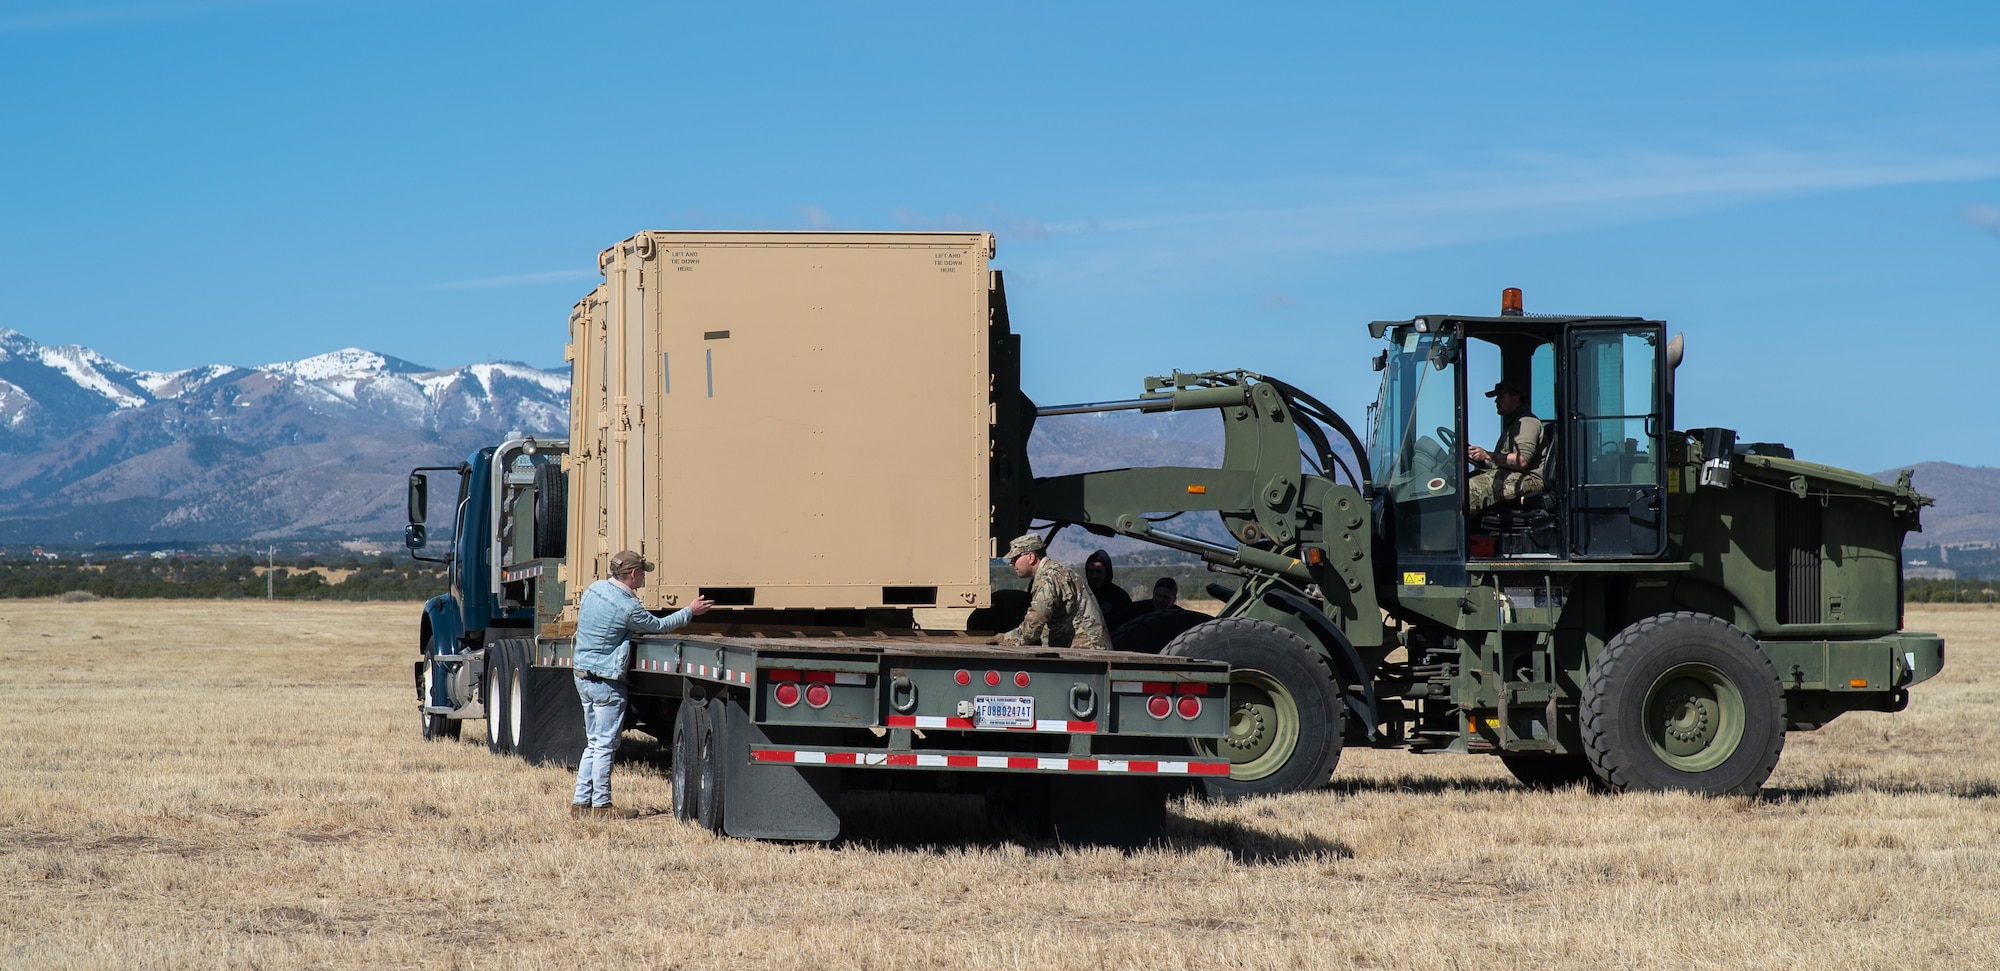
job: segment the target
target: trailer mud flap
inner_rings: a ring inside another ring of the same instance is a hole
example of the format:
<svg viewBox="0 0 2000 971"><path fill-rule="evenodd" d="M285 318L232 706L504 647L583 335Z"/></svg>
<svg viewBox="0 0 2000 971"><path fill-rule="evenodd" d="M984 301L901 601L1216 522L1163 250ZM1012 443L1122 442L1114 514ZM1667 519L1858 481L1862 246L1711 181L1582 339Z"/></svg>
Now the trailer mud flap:
<svg viewBox="0 0 2000 971"><path fill-rule="evenodd" d="M727 835L746 838L827 841L839 836L840 769L800 768L785 764L751 762L750 747L770 745L770 740L749 717L744 699L735 692L725 692L720 769L723 794L723 829Z"/></svg>

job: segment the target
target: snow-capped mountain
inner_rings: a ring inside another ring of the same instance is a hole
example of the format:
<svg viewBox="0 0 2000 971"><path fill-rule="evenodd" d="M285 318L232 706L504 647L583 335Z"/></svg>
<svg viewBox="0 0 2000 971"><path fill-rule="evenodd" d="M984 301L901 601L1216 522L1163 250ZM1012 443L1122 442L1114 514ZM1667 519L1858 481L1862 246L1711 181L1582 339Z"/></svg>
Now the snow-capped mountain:
<svg viewBox="0 0 2000 971"><path fill-rule="evenodd" d="M0 329L0 473L0 541L129 543L163 539L247 539L341 533L382 535L398 528L402 476L413 465L447 463L509 432L559 436L567 425L568 374L504 361L439 370L353 347L291 362L245 367L218 364L171 372L134 370L83 346L43 346L20 332Z"/></svg>

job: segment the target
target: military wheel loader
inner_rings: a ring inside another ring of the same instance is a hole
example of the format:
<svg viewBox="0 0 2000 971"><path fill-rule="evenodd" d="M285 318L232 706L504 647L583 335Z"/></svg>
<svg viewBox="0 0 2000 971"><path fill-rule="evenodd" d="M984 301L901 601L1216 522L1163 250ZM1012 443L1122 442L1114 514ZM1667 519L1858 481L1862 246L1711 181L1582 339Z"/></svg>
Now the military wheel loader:
<svg viewBox="0 0 2000 971"><path fill-rule="evenodd" d="M1022 446L1037 416L1112 411L1218 411L1225 433L1220 468L1127 468L1025 480L1019 514L1042 523L1126 536L1195 554L1236 581L1218 618L1174 638L1163 653L1229 662L1232 672L1229 734L1195 747L1231 762L1231 773L1202 783L1224 798L1322 785L1347 744L1498 756L1521 782L1540 787L1584 783L1614 790L1683 790L1714 795L1755 793L1774 770L1788 731L1816 729L1849 710L1901 711L1911 688L1943 667L1942 638L1902 630L1901 542L1929 501L1910 486L1798 460L1783 445L1740 443L1731 429L1674 430L1674 375L1684 349L1660 321L1629 317L1523 315L1511 289L1498 316L1423 316L1369 325L1386 346L1372 361L1382 380L1365 443L1335 411L1284 381L1239 370L1150 377L1137 399L1037 408L1027 403L1015 421ZM1522 390L1545 427L1544 488L1473 510L1465 444L1482 389L1472 374ZM1187 512L1217 512L1230 541L1199 537L1174 520Z"/></svg>

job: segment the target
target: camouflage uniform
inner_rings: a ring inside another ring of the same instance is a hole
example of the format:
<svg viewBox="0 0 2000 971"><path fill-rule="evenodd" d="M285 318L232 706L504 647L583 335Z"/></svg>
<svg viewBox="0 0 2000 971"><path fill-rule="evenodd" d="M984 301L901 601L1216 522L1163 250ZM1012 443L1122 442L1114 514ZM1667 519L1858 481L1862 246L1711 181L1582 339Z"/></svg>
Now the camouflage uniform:
<svg viewBox="0 0 2000 971"><path fill-rule="evenodd" d="M1055 560L1043 558L1037 567L1030 594L1030 604L1020 626L995 638L995 643L1007 645L1035 645L1089 649L1112 649L1102 614L1084 579L1071 569Z"/></svg>
<svg viewBox="0 0 2000 971"><path fill-rule="evenodd" d="M1507 418L1500 439L1492 450L1495 463L1501 457L1511 453L1519 456L1521 469L1502 469L1491 467L1470 477L1468 487L1470 512L1476 514L1500 500L1541 492L1545 489L1542 475L1544 467L1544 427L1541 420L1532 415L1524 404L1520 410Z"/></svg>

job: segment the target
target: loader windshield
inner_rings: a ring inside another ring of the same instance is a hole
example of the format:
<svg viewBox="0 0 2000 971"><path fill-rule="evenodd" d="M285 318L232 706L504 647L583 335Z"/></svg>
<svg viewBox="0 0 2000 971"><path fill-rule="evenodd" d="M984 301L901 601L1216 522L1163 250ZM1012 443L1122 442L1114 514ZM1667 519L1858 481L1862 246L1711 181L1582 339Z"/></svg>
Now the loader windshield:
<svg viewBox="0 0 2000 971"><path fill-rule="evenodd" d="M1377 493L1389 501L1396 524L1397 547L1407 552L1447 552L1457 550L1462 446L1456 440L1458 338L1453 334L1417 332L1413 327L1398 327L1387 352L1380 393L1374 408L1371 435L1371 479Z"/></svg>

